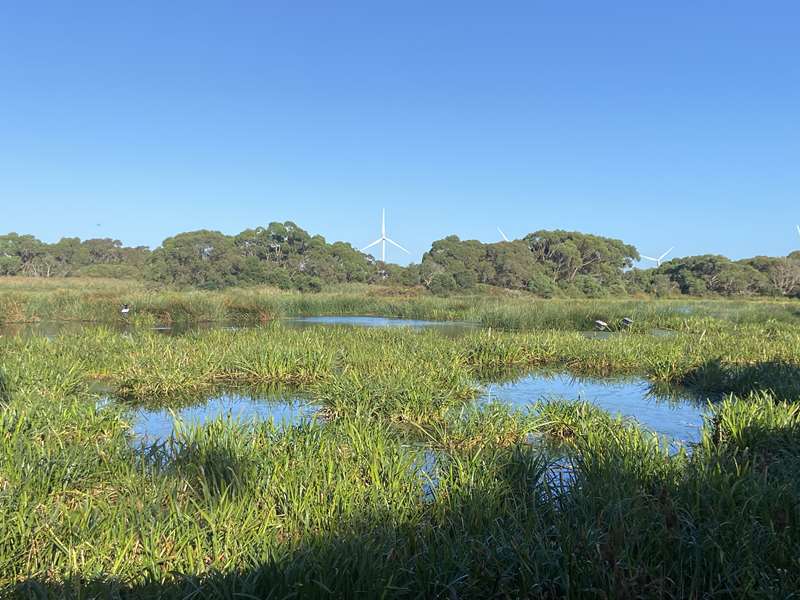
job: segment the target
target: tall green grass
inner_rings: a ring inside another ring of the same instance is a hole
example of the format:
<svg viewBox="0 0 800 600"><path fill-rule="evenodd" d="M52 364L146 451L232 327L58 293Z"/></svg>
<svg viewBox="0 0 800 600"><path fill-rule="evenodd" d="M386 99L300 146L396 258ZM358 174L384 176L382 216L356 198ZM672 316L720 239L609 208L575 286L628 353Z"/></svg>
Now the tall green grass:
<svg viewBox="0 0 800 600"><path fill-rule="evenodd" d="M599 410L572 403L541 406L525 417L490 407L420 436L419 445L409 444L409 429L399 431L386 422L344 418L284 430L223 420L181 430L169 444L144 457L127 446L123 422L114 406L99 410L77 398L58 407L28 399L20 411L0 416L5 442L0 458L3 482L0 546L6 591L18 595L89 596L119 593L131 597L230 597L235 594L326 597L355 595L493 597L609 595L683 598L709 595L785 597L800 585L797 563L798 531L797 439L782 438L787 416L775 417L772 398L731 399L719 409L724 423L745 423L760 430L759 447L780 447L793 470L767 469L735 435L720 439L712 428L692 454L670 454L654 437ZM548 482L549 454L526 441L529 431L568 439L573 470L567 488L556 489ZM418 467L425 443L437 458L426 474Z"/></svg>
<svg viewBox="0 0 800 600"><path fill-rule="evenodd" d="M595 320L602 320L617 328L624 317L633 318L632 331L647 332L655 328L700 333L733 324L759 324L771 322L778 326L800 323L800 302L773 300L621 299L546 300L523 294L478 294L445 298L436 297L414 290L402 295L393 294L392 289L369 286L352 286L317 294L278 291L271 288L246 288L215 292L150 289L142 284L113 282L96 283L90 280L83 286L70 281L21 284L5 279L0 281L0 324L58 321L98 322L121 325L130 324L182 326L205 323L261 324L284 317L318 315L366 315L450 321L470 321L496 329L524 331L554 329L579 331L593 329ZM124 316L118 311L123 303L133 307L130 315Z"/></svg>
<svg viewBox="0 0 800 600"><path fill-rule="evenodd" d="M667 338L629 332L609 339L590 339L577 332L549 331L514 333L485 330L450 339L431 331L322 328L297 330L274 324L255 329L202 331L179 337L164 336L141 329L122 334L103 327L54 338L0 338L7 384L53 397L84 389L92 380L103 380L115 388L118 396L138 400L165 399L202 394L223 385L290 385L308 392L337 413L392 415L400 419L417 419L439 413L480 393L478 382L536 368L562 369L581 376L640 375L657 384L680 385L714 397L729 393L769 392L783 401L800 399L800 327L785 326L779 333L754 325L739 325L704 335L683 332Z"/></svg>
<svg viewBox="0 0 800 600"><path fill-rule="evenodd" d="M789 597L800 589L800 419L796 399L800 333L793 325L730 323L698 333L685 330L665 339L634 331L605 339L588 339L575 331L477 332L453 340L432 332L331 329L293 330L276 324L240 331L207 331L172 338L137 329L123 334L103 326L60 337L0 338L0 364L6 397L0 416L0 595L15 597L231 598L236 597L663 597ZM714 407L697 446L677 452L630 420L613 417L594 406L573 402L538 403L524 414L496 405L472 406L481 375L542 366L587 373L641 373L655 380L680 381L736 393ZM325 406L329 417L282 428L271 422L245 423L225 417L201 426L180 424L171 439L142 449L131 433L126 401L180 404L181 397L211 393L220 385L276 384L299 390ZM115 389L119 401L101 404L90 386L98 379Z"/></svg>

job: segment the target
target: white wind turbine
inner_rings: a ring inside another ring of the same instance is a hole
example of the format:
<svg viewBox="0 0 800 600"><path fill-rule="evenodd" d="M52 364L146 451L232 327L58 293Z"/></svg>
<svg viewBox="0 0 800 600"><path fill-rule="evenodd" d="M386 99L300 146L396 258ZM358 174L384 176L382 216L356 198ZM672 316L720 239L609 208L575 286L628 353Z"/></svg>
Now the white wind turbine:
<svg viewBox="0 0 800 600"><path fill-rule="evenodd" d="M675 247L671 247L671 248L658 257L653 257L642 255L640 256L644 259L649 260L656 263L658 268L662 264L663 260Z"/></svg>
<svg viewBox="0 0 800 600"><path fill-rule="evenodd" d="M381 243L381 261L385 263L386 255L386 242L390 243L404 252L410 255L409 251L404 248L396 242L387 237L385 223L385 209L382 210L381 237L368 245L361 250L363 252L376 245Z"/></svg>
<svg viewBox="0 0 800 600"><path fill-rule="evenodd" d="M503 241L507 242L511 241L509 239L500 227L498 225L497 229L501 236Z"/></svg>

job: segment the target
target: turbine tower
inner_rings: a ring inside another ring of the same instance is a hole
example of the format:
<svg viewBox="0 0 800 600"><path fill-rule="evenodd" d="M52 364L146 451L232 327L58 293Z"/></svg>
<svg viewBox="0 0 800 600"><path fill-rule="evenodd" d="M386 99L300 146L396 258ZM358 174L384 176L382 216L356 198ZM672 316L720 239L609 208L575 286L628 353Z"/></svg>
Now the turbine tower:
<svg viewBox="0 0 800 600"><path fill-rule="evenodd" d="M510 241L509 239L500 227L497 227L498 232L499 232L502 237L502 241L508 242Z"/></svg>
<svg viewBox="0 0 800 600"><path fill-rule="evenodd" d="M660 267L662 263L664 258L675 248L671 246L671 248L658 257L653 257L641 255L642 258L656 263L657 267Z"/></svg>
<svg viewBox="0 0 800 600"><path fill-rule="evenodd" d="M381 243L381 261L385 263L386 261L386 242L390 243L404 252L410 255L409 251L404 248L396 242L386 236L385 215L385 209L382 209L381 237L368 245L361 250L363 252L376 245Z"/></svg>

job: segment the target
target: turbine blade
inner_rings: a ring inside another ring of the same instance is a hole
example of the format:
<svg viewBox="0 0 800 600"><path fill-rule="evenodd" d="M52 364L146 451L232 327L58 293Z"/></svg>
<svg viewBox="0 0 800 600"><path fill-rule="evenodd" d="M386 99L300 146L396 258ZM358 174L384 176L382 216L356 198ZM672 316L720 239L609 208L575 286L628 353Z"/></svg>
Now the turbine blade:
<svg viewBox="0 0 800 600"><path fill-rule="evenodd" d="M361 252L363 252L372 247L378 244L383 240L381 239L379 239L371 243L367 246L361 249Z"/></svg>
<svg viewBox="0 0 800 600"><path fill-rule="evenodd" d="M385 209L382 209L382 222L381 229L382 237L385 237L386 232L385 223Z"/></svg>
<svg viewBox="0 0 800 600"><path fill-rule="evenodd" d="M388 238L385 238L385 242L386 241L400 249L408 254L410 254L410 252L400 245L392 240Z"/></svg>
<svg viewBox="0 0 800 600"><path fill-rule="evenodd" d="M507 242L510 241L506 235L500 227L497 227L497 228L503 239L503 240Z"/></svg>
<svg viewBox="0 0 800 600"><path fill-rule="evenodd" d="M795 226L797 227L798 234L800 235L800 225Z"/></svg>
<svg viewBox="0 0 800 600"><path fill-rule="evenodd" d="M661 260L669 254L674 248L675 247L671 247L671 248L662 254L659 258L659 260Z"/></svg>
<svg viewBox="0 0 800 600"><path fill-rule="evenodd" d="M643 255L639 255L641 256L641 258L652 261L657 262L658 260L659 259L652 257Z"/></svg>

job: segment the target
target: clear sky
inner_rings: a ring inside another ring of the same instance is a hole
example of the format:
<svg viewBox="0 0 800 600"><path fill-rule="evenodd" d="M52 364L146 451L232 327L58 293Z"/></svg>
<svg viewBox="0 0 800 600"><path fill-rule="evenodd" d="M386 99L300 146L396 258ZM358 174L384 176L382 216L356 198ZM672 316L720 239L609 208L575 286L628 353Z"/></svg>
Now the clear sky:
<svg viewBox="0 0 800 600"><path fill-rule="evenodd" d="M498 240L497 225L514 238L539 229L563 228L619 237L652 256L674 245L676 256L717 252L736 258L760 254L782 255L800 247L794 224L800 222L800 1L526 1L522 2L420 1L135 1L0 1L0 231L30 232L49 242L64 236L111 237L152 247L176 232L205 228L231 233L277 220L293 220L309 231L362 246L378 237L381 206L388 210L388 233L419 259L432 241L454 232L464 239ZM391 247L388 258L407 262Z"/></svg>

